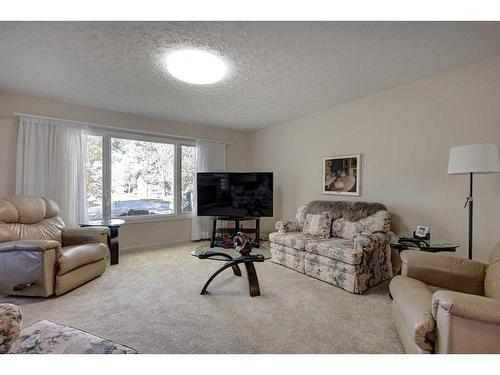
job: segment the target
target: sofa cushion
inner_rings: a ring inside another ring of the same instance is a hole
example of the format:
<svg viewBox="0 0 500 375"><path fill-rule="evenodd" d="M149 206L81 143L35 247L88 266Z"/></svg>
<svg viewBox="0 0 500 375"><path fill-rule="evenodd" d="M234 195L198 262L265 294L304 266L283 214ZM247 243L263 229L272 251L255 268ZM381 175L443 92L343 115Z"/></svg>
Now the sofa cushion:
<svg viewBox="0 0 500 375"><path fill-rule="evenodd" d="M332 225L332 236L337 237L341 237L347 239L352 239L357 235L362 233L365 234L371 234L379 232L387 233L390 230L391 222L390 214L384 210L380 210L374 214L357 221L348 221L347 219L341 218L334 221Z"/></svg>
<svg viewBox="0 0 500 375"><path fill-rule="evenodd" d="M300 206L297 210L295 218L295 221L302 225L304 224L305 218L307 211L307 205Z"/></svg>
<svg viewBox="0 0 500 375"><path fill-rule="evenodd" d="M483 263L477 261L465 259L460 257L449 256L442 253L432 253L415 250L405 250L400 253L402 264L401 274L405 276L420 280L428 285L432 285L465 293L470 293L480 295L484 295L484 281L487 266Z"/></svg>
<svg viewBox="0 0 500 375"><path fill-rule="evenodd" d="M316 214L327 211L331 212L334 219L343 218L350 221L357 221L372 215L381 210L386 210L385 206L379 203L372 203L356 201L357 202L349 201L333 201L329 200L327 201L319 200L317 201L312 201L307 204L306 213Z"/></svg>
<svg viewBox="0 0 500 375"><path fill-rule="evenodd" d="M489 262L490 264L487 268L484 283L484 290L485 296L493 299L500 300L500 243L490 252Z"/></svg>
<svg viewBox="0 0 500 375"><path fill-rule="evenodd" d="M359 222L351 222L341 218L336 220L332 224L332 236L353 240L356 235L360 233L360 229L358 223Z"/></svg>
<svg viewBox="0 0 500 375"><path fill-rule="evenodd" d="M14 354L136 354L136 350L71 327L57 324L47 320L43 320L26 328L21 332L21 336L11 352Z"/></svg>
<svg viewBox="0 0 500 375"><path fill-rule="evenodd" d="M327 212L317 214L307 214L303 226L303 233L307 234L321 238L329 238L330 236L332 220L332 215Z"/></svg>
<svg viewBox="0 0 500 375"><path fill-rule="evenodd" d="M348 240L340 238L318 239L317 238L306 241L305 248L306 252L314 253L333 259L350 264L360 264L363 259L363 251L359 248L354 248L354 244L352 240Z"/></svg>
<svg viewBox="0 0 500 375"><path fill-rule="evenodd" d="M304 273L304 257L307 252L298 250L276 243L271 243L270 250L272 257L272 261L275 263L280 264L301 273Z"/></svg>
<svg viewBox="0 0 500 375"><path fill-rule="evenodd" d="M392 298L406 326L410 335L418 346L424 350L433 351L433 343L435 340L435 331L436 323L432 315L432 298L433 292L428 288L426 284L418 280L404 276L398 275L391 280L389 287Z"/></svg>
<svg viewBox="0 0 500 375"><path fill-rule="evenodd" d="M25 240L53 240L61 242L61 232L64 228L64 224L59 216L59 209L56 203L48 199L40 197L20 196L13 196L0 199L0 231L4 233L2 241Z"/></svg>
<svg viewBox="0 0 500 375"><path fill-rule="evenodd" d="M489 265L486 271L486 275L484 281L484 292L485 296L493 299L500 300L500 260L490 265Z"/></svg>
<svg viewBox="0 0 500 375"><path fill-rule="evenodd" d="M13 344L16 342L20 334L21 330L22 317L20 309L18 306L11 304L0 304L0 355L8 352Z"/></svg>
<svg viewBox="0 0 500 375"><path fill-rule="evenodd" d="M33 224L39 222L45 218L46 218L46 202L42 197L22 196L11 196L3 198L1 204L4 208L0 211L4 213L8 211L9 215L2 214L3 221L10 223ZM10 219L6 219L7 216Z"/></svg>
<svg viewBox="0 0 500 375"><path fill-rule="evenodd" d="M306 252L304 260L304 273L309 276L313 277L339 287L349 292L359 294L365 291L359 289L357 279L359 275L355 272L348 272L346 268L355 268L356 266L337 261L333 259L324 257L317 254Z"/></svg>
<svg viewBox="0 0 500 375"><path fill-rule="evenodd" d="M61 247L60 249L57 260L59 266L58 275L62 275L81 266L100 260L105 258L108 252L107 246L101 243L88 243L86 244Z"/></svg>
<svg viewBox="0 0 500 375"><path fill-rule="evenodd" d="M309 264L313 263L318 265L323 271L329 270L334 272L334 270L343 274L356 275L361 272L360 265L356 264L351 264L327 257L314 253L308 252L304 252L307 260Z"/></svg>
<svg viewBox="0 0 500 375"><path fill-rule="evenodd" d="M297 250L304 251L306 242L314 238L313 236L305 234L302 232L298 232L282 233L274 232L269 235L269 240L270 242L279 244L290 247Z"/></svg>
<svg viewBox="0 0 500 375"><path fill-rule="evenodd" d="M285 220L281 221L277 221L275 225L275 229L277 229L279 233L283 234L291 232L301 232L303 228L301 224L299 222L295 221L288 220Z"/></svg>

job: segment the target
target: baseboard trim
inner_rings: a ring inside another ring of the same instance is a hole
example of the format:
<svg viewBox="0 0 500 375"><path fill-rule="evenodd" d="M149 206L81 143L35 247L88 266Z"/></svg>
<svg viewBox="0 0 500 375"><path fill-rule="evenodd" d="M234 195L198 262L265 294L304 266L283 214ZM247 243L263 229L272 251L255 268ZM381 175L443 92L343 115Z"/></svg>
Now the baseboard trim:
<svg viewBox="0 0 500 375"><path fill-rule="evenodd" d="M203 242L209 242L209 239L204 239L195 241L189 240L179 240L155 243L137 246L133 246L120 248L120 255L130 252L139 251L156 250L158 249L172 247L178 245L187 244L185 245L200 243L201 246ZM268 236L262 236L261 239L262 242L268 242Z"/></svg>
<svg viewBox="0 0 500 375"><path fill-rule="evenodd" d="M171 241L156 243L149 244L137 246L133 246L120 248L120 252L121 254L129 252L137 251L154 250L167 247L170 247L182 244L188 244L192 242L193 241L187 240L174 240L176 241Z"/></svg>

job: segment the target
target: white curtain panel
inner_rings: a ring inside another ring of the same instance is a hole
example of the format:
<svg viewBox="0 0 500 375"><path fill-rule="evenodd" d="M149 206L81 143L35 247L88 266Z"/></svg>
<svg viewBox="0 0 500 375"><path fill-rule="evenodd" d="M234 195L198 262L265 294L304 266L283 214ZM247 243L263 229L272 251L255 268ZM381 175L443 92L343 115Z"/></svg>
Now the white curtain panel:
<svg viewBox="0 0 500 375"><path fill-rule="evenodd" d="M86 153L87 129L81 125L68 121L63 121L34 117L21 116L19 124L17 151L16 184L16 194L48 197L59 204L61 211L61 216L67 227L74 227L87 220L85 168L86 164Z"/></svg>
<svg viewBox="0 0 500 375"><path fill-rule="evenodd" d="M226 171L226 144L219 142L215 142L200 140L196 140L196 150L195 173L200 172L221 172ZM191 240L209 239L210 235L209 227L210 225L208 217L201 217L197 216L197 203L196 188L195 186L193 197L193 208L192 231Z"/></svg>

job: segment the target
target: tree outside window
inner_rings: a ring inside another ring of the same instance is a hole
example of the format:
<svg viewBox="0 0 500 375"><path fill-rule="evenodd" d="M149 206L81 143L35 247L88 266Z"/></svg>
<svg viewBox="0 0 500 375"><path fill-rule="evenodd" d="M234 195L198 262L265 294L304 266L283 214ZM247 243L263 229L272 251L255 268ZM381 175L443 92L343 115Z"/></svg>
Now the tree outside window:
<svg viewBox="0 0 500 375"><path fill-rule="evenodd" d="M86 172L87 186L87 202L89 219L103 219L103 202L108 199L106 207L110 207L112 217L116 218L134 216L142 216L192 213L192 193L194 185L194 168L195 146L164 142L159 142L113 137L104 137L100 135L89 135L87 142L87 168ZM103 165L108 162L111 175L108 180L103 178ZM109 162L103 155L103 143L108 141L108 155ZM175 175L176 165L180 166L178 182ZM110 191L111 195L107 198L103 191ZM180 203L176 204L176 197L180 197Z"/></svg>

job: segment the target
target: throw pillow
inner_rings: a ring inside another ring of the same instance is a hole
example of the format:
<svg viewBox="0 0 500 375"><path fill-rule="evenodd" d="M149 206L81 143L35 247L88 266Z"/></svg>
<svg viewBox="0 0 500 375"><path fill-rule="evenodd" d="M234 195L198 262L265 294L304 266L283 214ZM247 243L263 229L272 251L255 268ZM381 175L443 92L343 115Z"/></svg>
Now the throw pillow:
<svg viewBox="0 0 500 375"><path fill-rule="evenodd" d="M361 233L374 233L381 232L385 233L390 231L391 225L391 217L388 211L380 210L374 214L367 217L359 221L361 228Z"/></svg>
<svg viewBox="0 0 500 375"><path fill-rule="evenodd" d="M358 222L351 222L342 218L334 221L332 225L332 236L352 240L360 231Z"/></svg>
<svg viewBox="0 0 500 375"><path fill-rule="evenodd" d="M344 219L343 218L335 220L332 225L332 234L334 237L338 237L346 239L354 239L355 236L362 233L369 234L380 232L386 233L390 230L391 220L390 215L387 211L381 210L376 213L356 222L351 222Z"/></svg>
<svg viewBox="0 0 500 375"><path fill-rule="evenodd" d="M328 212L317 214L308 214L306 215L303 227L303 233L315 236L321 238L329 238L330 236L332 221L332 215Z"/></svg>
<svg viewBox="0 0 500 375"><path fill-rule="evenodd" d="M304 206L299 207L296 213L296 217L295 218L298 223L303 224L304 224L306 214L307 206L308 205L304 205Z"/></svg>
<svg viewBox="0 0 500 375"><path fill-rule="evenodd" d="M277 221L275 225L275 229L277 229L280 234L283 234L291 232L300 232L302 229L302 225L295 221L285 220L281 221Z"/></svg>

